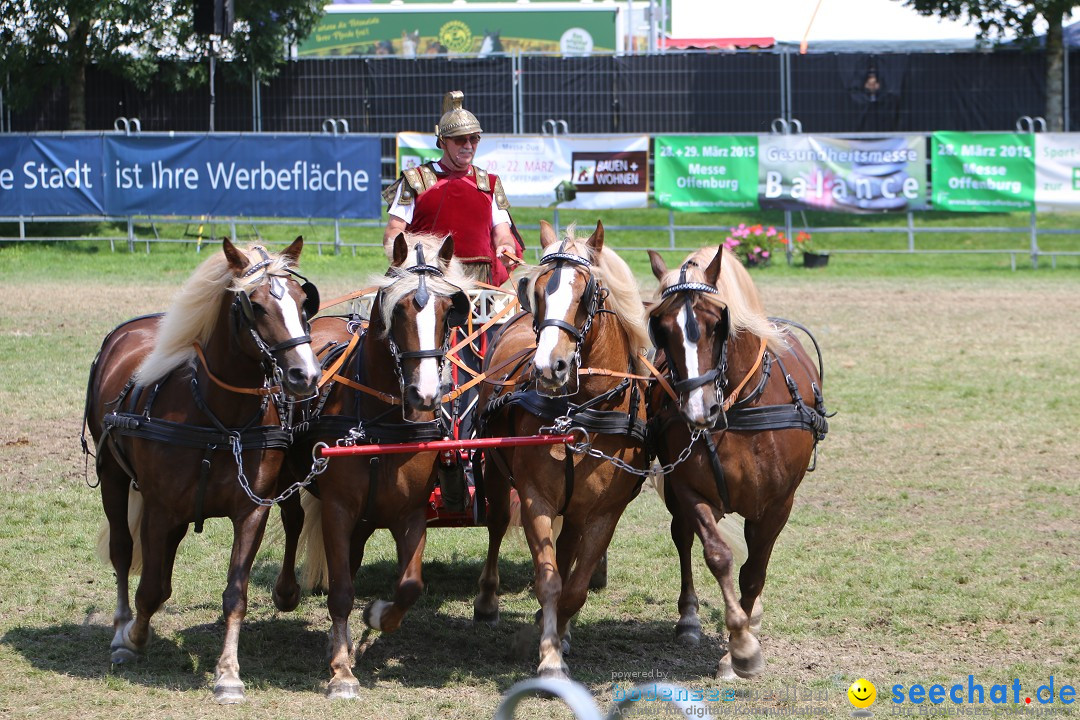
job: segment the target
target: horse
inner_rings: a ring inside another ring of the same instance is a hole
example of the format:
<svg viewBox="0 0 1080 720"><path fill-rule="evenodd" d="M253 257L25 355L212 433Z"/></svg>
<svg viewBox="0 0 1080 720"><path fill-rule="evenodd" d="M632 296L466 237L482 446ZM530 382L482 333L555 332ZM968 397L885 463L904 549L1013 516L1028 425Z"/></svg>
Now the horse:
<svg viewBox="0 0 1080 720"><path fill-rule="evenodd" d="M604 244L604 228L601 222L587 239L576 236L572 225L560 241L550 225L542 221L540 237L544 252L538 266L519 281L518 296L523 308L531 311L508 322L485 360L485 373L495 381L482 387L480 403L482 436L539 435L546 427L577 428L592 439L587 448L525 447L484 451L483 481L488 502L489 548L474 604L474 621L492 623L498 622L498 552L509 521L509 490L511 482L519 495L521 520L533 559L541 630L538 673L541 677L568 678L569 670L563 658L569 647L569 622L586 601L589 582L609 544L616 525L627 504L638 494L650 460L645 448L645 396L637 360L649 345L637 282L626 263ZM556 545L552 526L560 515L563 521Z"/></svg>
<svg viewBox="0 0 1080 720"><path fill-rule="evenodd" d="M725 605L725 624L729 634L728 650L718 665L722 679L750 678L760 674L765 666L759 639L762 608L760 598L773 545L788 519L796 491L816 454L816 446L828 431L819 363L816 367L802 344L787 328L767 317L750 275L730 250L707 247L690 254L679 268L670 272L658 252L649 251L653 273L660 282L658 299L648 312L650 335L658 351L658 364L667 367L667 378L650 393L650 439L667 474L665 501L672 514L671 533L679 555L682 578L676 638L697 645L701 629L690 561L694 532L701 540L707 565L720 585ZM745 517L746 560L739 574L740 597L735 594L732 551L716 524L728 512Z"/></svg>
<svg viewBox="0 0 1080 720"><path fill-rule="evenodd" d="M312 395L320 373L306 328L306 319L319 310L318 290L295 271L304 241L299 237L278 255L257 246L242 251L223 238L223 250L204 261L182 287L166 314L136 318L109 332L90 369L84 420L96 445L96 468L107 525L101 546L116 573L117 598L110 660L119 665L138 659L151 639L151 617L172 594L172 572L178 546L193 522L198 533L206 517L228 517L233 523L234 536L227 583L222 600L226 639L215 672L214 698L221 704L245 700L237 655L240 626L246 613L249 574L273 503L263 499L277 492L281 466L288 441L286 398ZM287 536L286 558L274 590L274 603L282 610L295 609L301 597L294 570L296 544L303 521L297 496L281 508ZM140 572L132 529L140 542L141 576L135 596L134 617L129 602L128 573Z"/></svg>
<svg viewBox="0 0 1080 720"><path fill-rule="evenodd" d="M289 458L293 473L305 472L317 444L392 442L439 440L449 435L449 424L442 419L447 349L451 328L465 323L472 306L466 292L474 287L453 255L453 238L401 233L395 238L391 265L386 275L372 281L379 289L373 303L366 333L360 329L359 318L321 317L312 326L313 341L327 367L324 388L306 410ZM352 671L354 648L348 623L354 601L354 578L361 565L366 542L377 528L388 528L398 545L399 573L392 602L377 599L365 608L362 619L369 627L388 633L395 631L423 590L421 567L426 537L426 510L437 476L435 451L367 457L335 456L318 474L314 489L320 502L304 501L307 510L319 509L304 528L309 576L328 575L327 605L331 619L331 675L326 696L335 699L355 699L360 686Z"/></svg>

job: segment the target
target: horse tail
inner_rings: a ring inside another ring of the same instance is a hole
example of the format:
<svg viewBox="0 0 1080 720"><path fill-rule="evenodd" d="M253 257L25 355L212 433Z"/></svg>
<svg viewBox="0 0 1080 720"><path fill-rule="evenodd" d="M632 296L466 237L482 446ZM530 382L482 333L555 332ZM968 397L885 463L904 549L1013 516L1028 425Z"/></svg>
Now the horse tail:
<svg viewBox="0 0 1080 720"><path fill-rule="evenodd" d="M129 488L127 507L127 519L128 531L133 543L131 565L129 569L130 574L140 574L142 566L141 535L141 526L144 504L141 494L133 488ZM97 556L102 563L107 565L111 564L110 542L111 530L109 522L105 519L99 529L96 552Z"/></svg>
<svg viewBox="0 0 1080 720"><path fill-rule="evenodd" d="M309 492L301 492L305 520L299 540L299 546L304 557L300 581L301 587L308 591L328 592L329 584L328 567L323 540L323 532L320 500Z"/></svg>
<svg viewBox="0 0 1080 720"><path fill-rule="evenodd" d="M735 567L741 566L746 560L749 555L744 533L745 519L740 515L733 513L727 513L717 522L717 528L722 540L732 552ZM665 500L665 478L662 474L651 475L654 487L661 499Z"/></svg>

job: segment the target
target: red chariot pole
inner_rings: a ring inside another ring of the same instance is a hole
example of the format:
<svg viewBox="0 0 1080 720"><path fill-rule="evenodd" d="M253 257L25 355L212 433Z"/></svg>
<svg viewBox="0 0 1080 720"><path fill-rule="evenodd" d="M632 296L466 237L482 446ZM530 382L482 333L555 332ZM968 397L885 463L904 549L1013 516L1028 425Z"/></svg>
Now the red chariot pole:
<svg viewBox="0 0 1080 720"><path fill-rule="evenodd" d="M464 450L482 448L553 445L574 442L575 438L573 434L552 435L444 440L409 443L378 444L324 447L319 450L322 457L360 455L411 453L429 451Z"/></svg>

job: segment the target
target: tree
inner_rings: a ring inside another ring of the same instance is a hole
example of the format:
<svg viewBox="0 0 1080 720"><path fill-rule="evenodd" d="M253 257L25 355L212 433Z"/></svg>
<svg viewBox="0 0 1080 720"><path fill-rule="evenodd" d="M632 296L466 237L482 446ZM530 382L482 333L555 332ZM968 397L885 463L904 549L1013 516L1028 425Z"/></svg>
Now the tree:
<svg viewBox="0 0 1080 720"><path fill-rule="evenodd" d="M1080 3L1075 0L902 0L903 4L924 15L936 15L945 19L964 21L978 27L980 38L993 42L1001 41L1011 33L1021 40L1033 42L1040 32L1042 23L1046 24L1046 100L1045 117L1049 131L1061 131L1064 127L1064 67L1065 57L1063 37L1063 20Z"/></svg>
<svg viewBox="0 0 1080 720"><path fill-rule="evenodd" d="M68 89L68 130L85 130L85 82L87 66L93 64L125 78L143 90L161 67L164 60L186 61L186 71L170 75L176 84L205 84L209 78L204 66L190 62L207 56L210 38L195 34L193 24L195 0L0 0L0 83L6 86L4 101L17 108L27 106L44 89L63 83ZM227 71L252 76L260 82L270 79L285 60L285 47L307 36L323 13L324 0L237 0L233 35L214 39L216 55L230 61Z"/></svg>

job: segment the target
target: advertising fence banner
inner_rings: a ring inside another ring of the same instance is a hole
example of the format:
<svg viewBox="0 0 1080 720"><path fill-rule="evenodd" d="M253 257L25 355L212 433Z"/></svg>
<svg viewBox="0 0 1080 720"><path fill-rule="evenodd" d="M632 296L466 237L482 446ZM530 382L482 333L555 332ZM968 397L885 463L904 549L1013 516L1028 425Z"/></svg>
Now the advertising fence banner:
<svg viewBox="0 0 1080 720"><path fill-rule="evenodd" d="M760 136L758 157L758 204L761 209L816 210L836 212L872 212L922 210L927 208L926 141L922 136L902 136L874 139L846 139L796 135Z"/></svg>
<svg viewBox="0 0 1080 720"><path fill-rule="evenodd" d="M990 212L1029 211L1034 208L1035 192L1035 138L1034 134L939 132L932 135L932 149L931 170L934 181L932 202L935 209L956 212Z"/></svg>
<svg viewBox="0 0 1080 720"><path fill-rule="evenodd" d="M1080 133L1040 133L1035 135L1035 201L1038 210L1075 210L1080 207Z"/></svg>
<svg viewBox="0 0 1080 720"><path fill-rule="evenodd" d="M646 207L648 203L648 160L649 140L648 136L620 135L598 136L520 136L488 134L484 136L474 159L475 165L499 176L511 203L518 206L602 209ZM399 133L397 137L397 158L399 171L440 157L433 134Z"/></svg>
<svg viewBox="0 0 1080 720"><path fill-rule="evenodd" d="M675 210L690 212L716 212L754 210L758 209L757 185L758 173L758 138L754 136L681 136L659 136L655 138L655 194L658 205Z"/></svg>
<svg viewBox="0 0 1080 720"><path fill-rule="evenodd" d="M379 192L381 188L379 141L374 137L147 135L143 136L33 137L0 138L0 214L11 216L81 214L110 215L194 215L353 218L376 218L380 216Z"/></svg>
<svg viewBox="0 0 1080 720"><path fill-rule="evenodd" d="M104 202L104 169L102 164L101 137L49 137L1 136L0 141L0 216L42 216L101 215L106 213Z"/></svg>

